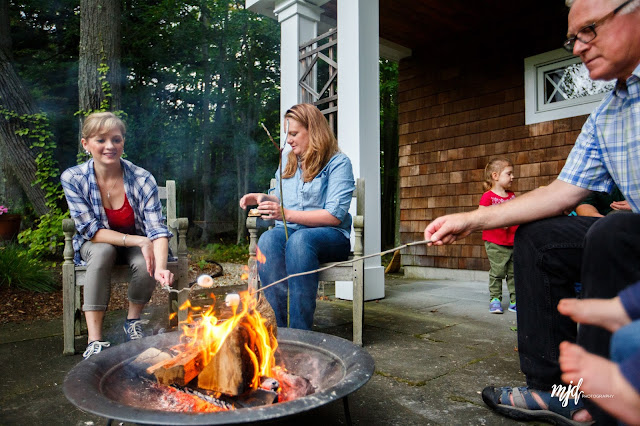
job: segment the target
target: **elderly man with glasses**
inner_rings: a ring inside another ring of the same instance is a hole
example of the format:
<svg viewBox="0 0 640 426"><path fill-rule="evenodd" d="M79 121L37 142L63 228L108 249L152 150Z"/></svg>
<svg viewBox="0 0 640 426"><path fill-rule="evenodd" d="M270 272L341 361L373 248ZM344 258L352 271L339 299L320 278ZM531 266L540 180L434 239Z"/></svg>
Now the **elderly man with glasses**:
<svg viewBox="0 0 640 426"><path fill-rule="evenodd" d="M608 358L610 333L594 326L582 325L578 328L574 322L556 311L560 299L575 297L575 283L582 283L582 297L608 299L640 279L640 150L640 0L566 0L569 7L568 32L564 47L582 59L592 79L617 80L616 86L588 118L558 178L548 186L536 189L508 203L438 218L425 227L425 239L435 245L450 244L474 231L520 224L514 244L515 281L518 301L518 344L521 368L527 379L527 387L485 388L482 399L495 411L518 420L541 420L561 424L590 421L592 417L603 423L613 420L587 400L577 398L552 396L552 390L562 384L559 363L559 346L562 341L575 341L589 352ZM610 191L616 185L622 192L635 213L601 218L563 216L562 212L573 208L592 191Z"/></svg>

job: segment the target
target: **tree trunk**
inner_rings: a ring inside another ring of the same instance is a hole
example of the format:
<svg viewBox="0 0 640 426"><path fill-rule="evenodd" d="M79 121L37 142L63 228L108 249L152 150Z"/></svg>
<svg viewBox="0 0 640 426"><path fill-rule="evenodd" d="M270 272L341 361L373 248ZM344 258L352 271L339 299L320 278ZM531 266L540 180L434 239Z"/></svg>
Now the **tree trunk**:
<svg viewBox="0 0 640 426"><path fill-rule="evenodd" d="M258 102L250 102L245 105L244 114L241 114L242 119L242 132L244 140L242 141L241 146L235 145L234 152L242 152L243 161L237 161L237 176L238 200L249 191L249 177L250 161L256 161L254 155L254 150L250 149L251 133L251 129L257 125L257 115ZM245 50L246 57L245 63L250 65L246 69L246 81L244 86L248 91L243 95L250 98L254 96L254 77L252 63L253 63L252 46L248 44ZM246 224L246 212L240 208L238 203L237 209L238 213L237 218L237 230L236 241L238 245L244 240L247 233ZM245 21L243 27L243 34L246 39L249 30L247 21ZM237 86L242 90L243 84Z"/></svg>
<svg viewBox="0 0 640 426"><path fill-rule="evenodd" d="M80 5L81 18L80 23L79 68L78 84L79 92L79 110L87 112L99 110L105 97L100 76L99 68L103 62L109 67L106 78L110 86L111 97L108 103L108 110L119 110L121 106L121 51L120 47L121 33L121 0L81 0Z"/></svg>
<svg viewBox="0 0 640 426"><path fill-rule="evenodd" d="M0 144L2 144L2 152L6 154L4 161L16 178L38 215L46 214L49 210L45 203L45 193L39 185L32 185L36 178L36 171L35 154L30 148L30 143L27 137L17 135L16 131L24 129L24 124L16 118L7 119L0 113ZM0 106L19 115L30 115L38 112L35 104L31 95L22 83L12 64L11 40L9 32L8 0L0 0Z"/></svg>
<svg viewBox="0 0 640 426"><path fill-rule="evenodd" d="M208 244L214 231L212 223L215 214L213 201L212 178L212 165L213 157L212 153L211 126L209 108L210 106L212 73L209 59L209 41L207 37L209 25L209 17L206 5L201 8L202 38L201 44L202 52L203 74L203 86L201 120L203 157L202 165L201 182L203 206L203 220L202 233L200 239L200 244ZM218 104L217 111L221 109Z"/></svg>

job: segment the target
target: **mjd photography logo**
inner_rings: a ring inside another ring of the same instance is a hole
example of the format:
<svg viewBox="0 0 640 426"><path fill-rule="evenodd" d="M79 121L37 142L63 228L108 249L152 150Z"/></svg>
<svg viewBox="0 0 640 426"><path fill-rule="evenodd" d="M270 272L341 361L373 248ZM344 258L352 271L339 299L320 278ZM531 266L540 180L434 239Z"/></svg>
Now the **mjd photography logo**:
<svg viewBox="0 0 640 426"><path fill-rule="evenodd" d="M580 397L585 394L579 389L583 382L581 377L579 381L574 387L572 380L568 386L561 385L553 385L552 388L551 397L558 397L562 404L562 407L567 407L569 398L573 398L575 403L578 404Z"/></svg>
<svg viewBox="0 0 640 426"><path fill-rule="evenodd" d="M583 382L583 378L581 378L577 384L573 386L573 382L572 380L568 386L560 385L553 385L552 388L551 397L556 397L562 402L562 406L566 407L570 398L574 399L575 404L578 404L580 398L583 397L588 399L601 398L614 398L615 395L611 394L583 394L585 393L579 389Z"/></svg>

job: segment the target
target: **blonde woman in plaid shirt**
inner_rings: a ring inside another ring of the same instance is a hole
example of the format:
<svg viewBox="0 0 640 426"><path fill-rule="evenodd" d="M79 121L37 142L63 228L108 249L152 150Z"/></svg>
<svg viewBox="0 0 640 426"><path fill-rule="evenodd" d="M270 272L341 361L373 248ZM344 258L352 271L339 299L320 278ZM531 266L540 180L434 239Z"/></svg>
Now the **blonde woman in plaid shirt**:
<svg viewBox="0 0 640 426"><path fill-rule="evenodd" d="M88 333L88 346L83 355L85 359L111 345L109 341L103 341L102 326L110 295L110 273L116 261L131 265L131 278L128 291L129 306L124 328L126 341L143 337L142 325L147 322L140 319L141 312L151 296L157 281L164 285L170 285L173 281L173 274L167 269L168 251L168 239L172 236L164 222L155 179L149 172L121 158L124 148L126 129L124 122L110 112L90 114L85 120L82 131L82 145L91 158L88 162L67 169L61 176L61 182L77 232L73 240L76 264L87 264L83 309L86 318Z"/></svg>

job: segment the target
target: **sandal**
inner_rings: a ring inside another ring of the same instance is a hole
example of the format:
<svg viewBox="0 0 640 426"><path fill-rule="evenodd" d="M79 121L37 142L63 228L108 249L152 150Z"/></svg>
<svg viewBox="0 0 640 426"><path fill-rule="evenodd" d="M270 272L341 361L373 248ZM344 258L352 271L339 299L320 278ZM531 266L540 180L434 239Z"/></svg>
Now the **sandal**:
<svg viewBox="0 0 640 426"><path fill-rule="evenodd" d="M572 420L573 414L580 410L585 408L582 399L576 404L574 399L570 398L566 407L563 407L559 398L551 397L552 393L533 389L526 387L502 387L498 388L490 386L483 389L482 394L483 401L493 410L500 414L510 418L522 421L544 421L557 425L580 426L593 424L595 422L580 422ZM542 407L533 396L532 392L535 392L546 403L547 408ZM510 405L510 394L513 395L513 405Z"/></svg>

